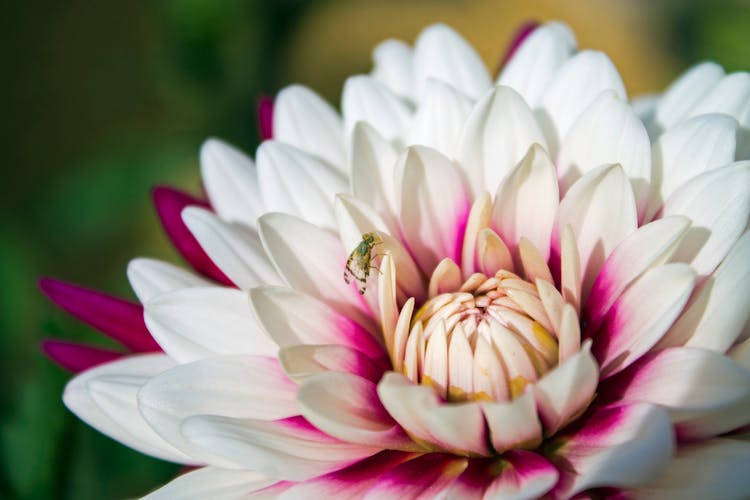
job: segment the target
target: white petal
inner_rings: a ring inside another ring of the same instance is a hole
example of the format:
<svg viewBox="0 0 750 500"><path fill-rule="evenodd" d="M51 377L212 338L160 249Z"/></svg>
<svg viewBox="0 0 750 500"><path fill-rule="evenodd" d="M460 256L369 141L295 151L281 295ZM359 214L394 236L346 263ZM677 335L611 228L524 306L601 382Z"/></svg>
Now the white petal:
<svg viewBox="0 0 750 500"><path fill-rule="evenodd" d="M597 386L599 373L597 364L590 352L590 342L583 349L549 372L533 386L534 397L546 433L550 435L555 433L573 418L581 413L591 401Z"/></svg>
<svg viewBox="0 0 750 500"><path fill-rule="evenodd" d="M664 93L658 104L655 115L656 122L664 129L669 129L684 119L699 102L715 85L724 76L724 71L718 64L711 62L703 62L691 68L680 76Z"/></svg>
<svg viewBox="0 0 750 500"><path fill-rule="evenodd" d="M739 72L725 75L699 102L691 111L689 117L707 113L723 113L734 117L744 126L750 125L750 73L744 72Z"/></svg>
<svg viewBox="0 0 750 500"><path fill-rule="evenodd" d="M529 107L516 91L508 87L499 86L479 100L465 122L457 148L456 157L464 170L475 195L483 191L495 193L500 182L524 156L532 144L537 143L546 149L546 142L543 134Z"/></svg>
<svg viewBox="0 0 750 500"><path fill-rule="evenodd" d="M351 185L353 194L361 199L386 219L395 219L397 209L394 174L394 169L398 156L395 148L385 139L369 124L365 122L357 122L352 133L350 162L351 166Z"/></svg>
<svg viewBox="0 0 750 500"><path fill-rule="evenodd" d="M183 221L209 257L233 283L241 289L245 289L263 284L276 284L280 282L280 278L268 259L256 231L241 224L224 222L208 210L194 206L185 208L182 213Z"/></svg>
<svg viewBox="0 0 750 500"><path fill-rule="evenodd" d="M221 218L229 222L239 222L255 228L257 217L265 211L261 198L255 166L252 160L242 152L226 143L217 139L209 139L201 146L200 159L202 180L212 207Z"/></svg>
<svg viewBox="0 0 750 500"><path fill-rule="evenodd" d="M145 496L142 500L198 500L209 498L216 500L240 500L247 497L247 495L270 486L279 480L248 470L241 470L223 469L215 467L202 467L202 468L180 475L165 485Z"/></svg>
<svg viewBox="0 0 750 500"><path fill-rule="evenodd" d="M557 160L558 173L560 177L561 192L565 193L573 183L586 173L603 164L620 164L631 182L640 218L645 215L651 179L651 155L649 138L644 126L627 102L619 98L611 89L599 95L591 105L587 107L574 123L564 137Z"/></svg>
<svg viewBox="0 0 750 500"><path fill-rule="evenodd" d="M389 415L378 399L376 384L369 380L348 373L326 372L308 378L300 385L298 397L303 416L314 425L328 434L348 442L390 449L417 450L417 446L403 431Z"/></svg>
<svg viewBox="0 0 750 500"><path fill-rule="evenodd" d="M346 162L344 137L341 119L333 107L308 88L298 85L293 85L283 89L276 97L274 103L273 126L273 136L275 140L287 143L321 158L337 168L344 174L346 170Z"/></svg>
<svg viewBox="0 0 750 500"><path fill-rule="evenodd" d="M669 198L680 185L699 174L731 163L734 159L736 144L737 123L732 117L716 114L707 114L686 120L661 135L652 147L652 156L655 186L659 192L654 192L649 217L660 208L661 203Z"/></svg>
<svg viewBox="0 0 750 500"><path fill-rule="evenodd" d="M239 419L207 415L198 415L185 420L182 425L182 431L186 438L195 445L214 452L240 467L249 468L279 479L298 481L339 469L377 452L379 448L365 447L360 445L344 443L314 428L300 417L274 421L263 421L251 419Z"/></svg>
<svg viewBox="0 0 750 500"><path fill-rule="evenodd" d="M542 428L537 413L533 394L529 391L510 402L497 402L481 403L490 432L490 439L496 452L501 453L507 450L520 447L534 447L541 443L542 437Z"/></svg>
<svg viewBox="0 0 750 500"><path fill-rule="evenodd" d="M706 276L712 272L728 252L746 228L750 211L750 161L740 162L699 175L681 186L666 203L663 210L663 216L678 214L685 215L691 219L692 226L681 243L672 260L689 263L699 275Z"/></svg>
<svg viewBox="0 0 750 500"><path fill-rule="evenodd" d="M516 168L506 177L498 188L493 209L493 227L509 248L514 255L521 237L526 237L539 251L545 261L549 258L550 239L559 203L559 193L555 168L544 149L534 143Z"/></svg>
<svg viewBox="0 0 750 500"><path fill-rule="evenodd" d="M250 290L250 304L258 320L268 334L279 346L284 347L302 344L320 344L341 345L357 349L374 359L386 355L382 345L363 327L324 303L293 289L281 287L261 287Z"/></svg>
<svg viewBox="0 0 750 500"><path fill-rule="evenodd" d="M347 191L347 181L345 176L338 172L329 164L294 147L275 141L266 141L258 148L257 155L258 174L262 197L267 211L277 211L292 214L324 227L331 228L335 226L333 211L333 197L337 192Z"/></svg>
<svg viewBox="0 0 750 500"><path fill-rule="evenodd" d="M297 385L285 376L275 359L256 356L222 356L180 365L149 380L138 393L138 408L145 419L164 439L187 454L198 458L202 461L231 467L232 463L224 460L207 450L196 447L185 439L180 430L181 421L193 415L207 414L243 418L270 420L299 415L299 409L296 401Z"/></svg>
<svg viewBox="0 0 750 500"><path fill-rule="evenodd" d="M567 476L558 487L560 496L569 498L584 490L598 486L621 487L637 486L655 478L667 465L672 457L675 447L669 419L665 411L655 406L646 404L633 404L596 409L571 434L560 436L560 448L553 453L560 459L553 459Z"/></svg>
<svg viewBox="0 0 750 500"><path fill-rule="evenodd" d="M647 271L629 287L612 306L604 320L604 327L594 334L593 352L600 364L602 373L607 376L622 370L646 352L658 342L682 310L692 292L694 283L694 273L688 265L672 263L653 268Z"/></svg>
<svg viewBox="0 0 750 500"><path fill-rule="evenodd" d="M460 450L483 454L488 453L486 442L484 418L479 403L442 404L433 389L422 385L416 385L397 372L387 372L378 385L377 391L382 403L392 417L408 432L415 437L435 444L446 450Z"/></svg>
<svg viewBox="0 0 750 500"><path fill-rule="evenodd" d="M518 48L498 78L497 83L503 85L511 87L521 94L531 107L536 107L539 103L544 92L558 68L570 58L576 48L575 35L569 27L563 23L552 21L534 29Z"/></svg>
<svg viewBox="0 0 750 500"><path fill-rule="evenodd" d="M550 154L555 155L562 140L579 115L605 90L610 89L614 90L616 95L623 100L627 98L623 82L610 59L602 52L587 50L578 53L561 66L551 79L551 83L544 94L538 115L544 126L550 148Z"/></svg>
<svg viewBox="0 0 750 500"><path fill-rule="evenodd" d="M448 26L441 24L435 24L424 29L416 39L414 52L415 93L419 101L424 95L428 79L432 78L446 82L471 98L478 99L491 85L491 79L481 59L474 49L457 33Z"/></svg>
<svg viewBox="0 0 750 500"><path fill-rule="evenodd" d="M623 240L613 251L603 266L593 286L585 307L587 328L594 332L598 329L604 316L614 302L630 283L646 271L656 265L660 265L667 261L674 252L690 224L689 220L682 216L672 216L657 220L641 227Z"/></svg>
<svg viewBox="0 0 750 500"><path fill-rule="evenodd" d="M347 256L339 240L329 232L292 216L272 213L262 216L259 220L259 230L262 242L279 273L290 287L310 295L329 304L345 315L364 325L372 325L371 313L357 291L355 284L347 285L343 277Z"/></svg>
<svg viewBox="0 0 750 500"><path fill-rule="evenodd" d="M413 99L414 95L413 62L413 52L411 47L400 40L389 39L380 43L373 49L372 56L374 67L371 73L373 77L385 85L396 94L404 98Z"/></svg>
<svg viewBox="0 0 750 500"><path fill-rule="evenodd" d="M593 282L606 259L620 242L637 228L637 214L631 186L622 169L618 166L605 165L587 173L570 188L560 204L556 228L561 229L569 224L577 238L578 248L581 259L582 281L582 299L585 301ZM553 246L559 248L559 240L553 232Z"/></svg>
<svg viewBox="0 0 750 500"><path fill-rule="evenodd" d="M453 157L455 152L462 126L473 105L472 101L449 85L439 80L429 79L411 125L407 143L411 145L416 144L428 146L437 150L449 157Z"/></svg>
<svg viewBox="0 0 750 500"><path fill-rule="evenodd" d="M139 300L144 303L159 294L183 288L209 286L210 282L188 271L166 262L148 258L135 258L128 263L127 272L128 279Z"/></svg>
<svg viewBox="0 0 750 500"><path fill-rule="evenodd" d="M299 383L314 375L329 371L349 373L377 382L383 373L383 368L361 352L355 349L337 345L298 345L280 349L279 360L287 376Z"/></svg>
<svg viewBox="0 0 750 500"><path fill-rule="evenodd" d="M720 266L701 286L690 302L681 316L666 335L669 345L679 345L685 343L690 346L725 352L731 347L740 335L750 313L750 232L746 232L734 246Z"/></svg>
<svg viewBox="0 0 750 500"><path fill-rule="evenodd" d="M400 202L399 211L403 237L423 272L429 276L440 261L447 256L455 262L460 262L462 240L466 221L469 211L469 196L464 187L462 179L455 164L436 151L422 146L413 146L408 149L399 162L396 171L397 178L396 183Z"/></svg>
<svg viewBox="0 0 750 500"><path fill-rule="evenodd" d="M744 498L750 490L750 475L747 471L747 465L750 461L750 442L730 439L714 439L706 442L680 447L676 456L670 463L666 471L655 480L637 491L639 497L663 500L701 500L707 498L718 498L737 499Z"/></svg>
<svg viewBox="0 0 750 500"><path fill-rule="evenodd" d="M172 358L182 363L191 361L218 354L250 354L274 356L279 348L263 331L251 312L246 293L235 289L215 287L185 289L167 293L154 297L145 304L144 318L147 326L156 341Z"/></svg>
<svg viewBox="0 0 750 500"><path fill-rule="evenodd" d="M82 420L104 434L140 452L167 460L183 463L197 463L161 439L148 425L138 413L136 394L141 385L150 378L176 365L168 356L161 354L150 354L128 357L87 370L69 381L63 394L63 403Z"/></svg>
<svg viewBox="0 0 750 500"><path fill-rule="evenodd" d="M390 141L396 140L403 141L411 120L411 111L406 103L392 92L387 87L371 77L363 75L348 77L345 83L342 95L342 112L347 137L351 132L358 121L366 121L385 138Z"/></svg>

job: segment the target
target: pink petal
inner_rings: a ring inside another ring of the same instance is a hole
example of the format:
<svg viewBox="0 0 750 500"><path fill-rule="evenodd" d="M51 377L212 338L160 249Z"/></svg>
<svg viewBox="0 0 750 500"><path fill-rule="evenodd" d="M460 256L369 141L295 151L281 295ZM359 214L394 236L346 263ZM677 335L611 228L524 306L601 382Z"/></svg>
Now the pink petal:
<svg viewBox="0 0 750 500"><path fill-rule="evenodd" d="M525 450L513 450L501 455L505 464L500 475L492 481L485 493L485 498L539 498L549 491L558 481L559 473L555 466L540 455Z"/></svg>
<svg viewBox="0 0 750 500"><path fill-rule="evenodd" d="M684 307L693 289L695 275L690 267L684 264L667 264L647 271L624 292L606 315L602 329L593 336L593 352L600 364L603 376L607 377L623 369L649 350L657 343L672 324Z"/></svg>
<svg viewBox="0 0 750 500"><path fill-rule="evenodd" d="M640 485L658 476L671 460L675 447L670 422L665 410L649 404L631 404L599 408L591 412L570 431L549 443L550 449L555 450L550 457L563 474L555 489L558 496L568 498L587 489L600 486L628 487Z"/></svg>
<svg viewBox="0 0 750 500"><path fill-rule="evenodd" d="M257 114L259 133L261 140L268 140L273 138L273 113L274 103L273 98L266 95L261 95L257 101Z"/></svg>
<svg viewBox="0 0 750 500"><path fill-rule="evenodd" d="M336 372L326 372L309 377L300 385L297 397L303 416L319 429L344 441L389 449L398 449L408 451L418 450L419 446L410 439L403 430L390 416L379 400L375 382L351 374Z"/></svg>
<svg viewBox="0 0 750 500"><path fill-rule="evenodd" d="M460 262L463 237L470 207L469 200L462 178L455 164L438 152L428 147L410 147L402 157L397 168L397 192L400 199L400 217L404 239L423 272L429 276L440 261L447 256L455 262Z"/></svg>
<svg viewBox="0 0 750 500"><path fill-rule="evenodd" d="M86 345L54 340L46 340L41 343L41 350L54 362L64 368L75 373L79 373L92 367L113 361L123 356L122 353L101 349Z"/></svg>
<svg viewBox="0 0 750 500"><path fill-rule="evenodd" d="M381 499L388 500L395 498L402 500L430 499L439 497L464 470L468 464L468 460L454 455L435 453L429 453L408 461L383 474L375 483L364 499L371 500Z"/></svg>
<svg viewBox="0 0 750 500"><path fill-rule="evenodd" d="M412 454L396 451L386 450L340 470L296 484L279 497L279 500L290 500L304 498L314 499L319 498L361 498L366 494L381 475L411 458Z"/></svg>
<svg viewBox="0 0 750 500"><path fill-rule="evenodd" d="M158 186L152 192L153 200L157 213L166 232L175 247L187 262L198 272L224 285L233 286L232 282L224 274L210 259L182 220L182 211L185 207L195 205L208 208L207 203L175 189L163 186Z"/></svg>
<svg viewBox="0 0 750 500"><path fill-rule="evenodd" d="M358 350L340 345L297 345L283 348L279 351L278 358L286 374L295 381L300 382L313 375L328 371L350 373L375 382L379 382L385 368L378 366L375 362Z"/></svg>
<svg viewBox="0 0 750 500"><path fill-rule="evenodd" d="M52 279L44 278L39 281L39 286L46 296L57 305L70 314L87 324L109 336L135 352L160 351L159 347L147 329L143 317L143 309L141 305L71 284Z"/></svg>

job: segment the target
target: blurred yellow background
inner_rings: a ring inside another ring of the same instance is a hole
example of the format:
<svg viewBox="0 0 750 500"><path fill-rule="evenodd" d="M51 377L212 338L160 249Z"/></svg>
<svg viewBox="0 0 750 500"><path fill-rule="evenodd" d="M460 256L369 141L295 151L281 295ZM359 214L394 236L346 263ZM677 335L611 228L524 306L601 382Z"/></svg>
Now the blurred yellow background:
<svg viewBox="0 0 750 500"><path fill-rule="evenodd" d="M476 46L490 68L495 68L519 22L560 18L575 28L581 47L605 50L621 71L630 95L661 89L680 71L704 58L716 59L730 70L750 68L750 46L747 42L750 10L746 1L606 1L582 0L434 1L180 0L105 2L39 0L6 4L0 25L3 72L0 88L4 103L1 135L3 142L0 224L0 358L3 384L0 393L0 498L51 498L94 499L138 496L175 475L177 467L144 457L89 429L66 411L59 398L68 375L41 356L37 343L46 336L87 342L110 348L112 344L47 303L35 287L38 276L49 275L132 298L125 277L125 266L131 256L153 256L179 262L160 230L150 203L149 188L166 182L199 194L198 151L203 138L217 135L252 153L258 143L254 104L259 93L273 94L286 83L303 82L336 101L345 76L370 70L370 48L386 36L412 41L424 26L438 20L452 25Z"/></svg>

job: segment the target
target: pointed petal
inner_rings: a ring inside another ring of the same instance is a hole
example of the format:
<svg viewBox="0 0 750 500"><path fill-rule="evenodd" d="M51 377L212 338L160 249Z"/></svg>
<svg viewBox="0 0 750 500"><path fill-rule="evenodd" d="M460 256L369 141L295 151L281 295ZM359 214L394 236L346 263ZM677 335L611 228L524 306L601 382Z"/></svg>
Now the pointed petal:
<svg viewBox="0 0 750 500"><path fill-rule="evenodd" d="M652 193L655 199L651 202L651 217L679 186L701 173L732 163L735 157L737 126L737 122L729 116L717 114L707 114L686 120L661 135L652 147L652 157L655 183L659 193Z"/></svg>
<svg viewBox="0 0 750 500"><path fill-rule="evenodd" d="M203 184L213 207L221 218L229 222L238 222L254 228L258 216L265 211L261 198L255 166L252 160L242 152L226 143L217 139L209 139L202 144L200 155L201 173Z"/></svg>
<svg viewBox="0 0 750 500"><path fill-rule="evenodd" d="M328 228L335 227L333 212L333 198L336 193L346 191L347 187L346 177L334 169L332 165L292 146L275 141L266 141L259 147L256 155L260 190L267 212L283 212L298 216L315 224Z"/></svg>
<svg viewBox="0 0 750 500"><path fill-rule="evenodd" d="M407 143L411 145L424 145L435 149L449 157L454 156L462 125L473 106L473 102L450 85L439 80L429 79L426 84L424 94L416 111L410 130Z"/></svg>
<svg viewBox="0 0 750 500"><path fill-rule="evenodd" d="M603 164L620 164L630 180L633 189L640 220L645 216L651 179L651 159L650 140L643 124L626 101L618 97L613 90L607 90L599 95L578 117L564 137L557 160L558 173L560 177L561 192L565 193L576 180L586 173Z"/></svg>
<svg viewBox="0 0 750 500"><path fill-rule="evenodd" d="M241 289L245 289L264 284L280 284L280 279L265 253L256 231L240 224L224 222L209 211L198 207L187 207L183 212L182 216L186 225L209 257L221 270L228 277Z"/></svg>
<svg viewBox="0 0 750 500"><path fill-rule="evenodd" d="M350 162L351 168L351 185L353 194L365 202L384 218L391 219L395 217L397 209L394 175L394 168L398 157L395 147L384 138L368 122L358 122L352 131Z"/></svg>
<svg viewBox="0 0 750 500"><path fill-rule="evenodd" d="M194 415L208 414L238 418L252 418L264 420L271 420L299 415L299 408L296 401L297 385L286 377L275 359L257 356L221 356L181 365L166 371L149 380L138 393L138 406L142 415L153 429L164 439L187 454L209 463L231 464L207 450L195 446L184 438L180 430L180 425L183 420Z"/></svg>
<svg viewBox="0 0 750 500"><path fill-rule="evenodd" d="M750 313L750 233L746 232L737 242L719 267L700 287L680 317L665 336L662 345L685 345L713 350L722 353L727 351L739 337Z"/></svg>
<svg viewBox="0 0 750 500"><path fill-rule="evenodd" d="M477 247L477 253L478 271L488 276L494 275L498 270L507 270L512 272L514 268L513 260L510 252L503 240L490 228L485 228L479 232Z"/></svg>
<svg viewBox="0 0 750 500"><path fill-rule="evenodd" d="M690 111L689 116L696 116L707 113L723 113L734 117L744 126L748 125L748 114L750 111L750 97L750 73L746 72L736 72L725 76L720 80L716 84L708 93L703 96L698 104Z"/></svg>
<svg viewBox="0 0 750 500"><path fill-rule="evenodd" d="M424 29L417 38L414 49L414 73L417 99L421 100L424 95L428 79L433 78L449 84L472 99L477 99L491 87L491 79L481 59L474 49L457 33L449 27L443 24L435 24Z"/></svg>
<svg viewBox="0 0 750 500"><path fill-rule="evenodd" d="M494 402L482 403L482 407L489 429L491 442L496 452L501 453L514 448L534 448L540 444L542 439L542 428L538 417L533 395L530 391L509 402Z"/></svg>
<svg viewBox="0 0 750 500"><path fill-rule="evenodd" d="M602 329L594 335L593 351L600 364L603 376L607 377L625 368L645 353L658 342L682 310L692 292L694 284L694 272L685 264L667 264L648 270L630 286L611 307L604 320Z"/></svg>
<svg viewBox="0 0 750 500"><path fill-rule="evenodd" d="M582 283L582 300L586 299L593 283L606 259L620 242L637 228L637 212L630 183L622 170L619 166L604 165L587 173L573 185L562 200L558 212L557 226L560 230L569 224L577 238L578 248L581 259ZM559 238L553 233L553 247L559 248Z"/></svg>
<svg viewBox="0 0 750 500"><path fill-rule="evenodd" d="M472 204L467 221L462 249L461 268L459 271L459 277L462 276L460 271L463 270L463 278L467 279L473 274L480 271L479 266L478 243L479 233L488 228L491 222L491 197L489 193L483 192L478 195ZM486 246L481 249L486 251ZM458 287L453 290L460 288L460 282ZM486 244L486 235L485 237L485 246Z"/></svg>
<svg viewBox="0 0 750 500"><path fill-rule="evenodd" d="M508 246L511 253L515 254L517 245L521 237L525 237L539 250L545 262L549 257L550 238L559 203L559 193L555 168L545 150L537 144L533 144L517 166L503 181L498 188L493 209L493 228Z"/></svg>
<svg viewBox="0 0 750 500"><path fill-rule="evenodd" d="M663 216L676 214L685 215L691 219L692 225L675 253L673 260L690 263L699 276L706 276L713 272L745 230L750 216L750 161L736 163L701 174L681 186L666 203L663 210Z"/></svg>
<svg viewBox="0 0 750 500"><path fill-rule="evenodd" d="M329 371L350 373L375 382L381 379L383 368L379 366L371 359L358 350L338 345L297 345L280 349L279 360L287 376L299 383L316 374Z"/></svg>
<svg viewBox="0 0 750 500"><path fill-rule="evenodd" d="M203 467L196 470L180 475L165 485L143 497L143 500L198 500L206 498L211 498L219 500L239 500L254 492L261 490L276 483L277 479L268 477L257 472L243 469L237 470L212 467Z"/></svg>
<svg viewBox="0 0 750 500"><path fill-rule="evenodd" d="M725 74L721 66L713 62L704 62L694 66L684 73L667 88L657 106L655 115L655 119L664 131L669 129L687 117L690 112Z"/></svg>
<svg viewBox="0 0 750 500"><path fill-rule="evenodd" d="M416 385L399 373L387 372L376 388L383 405L391 416L414 438L434 444L445 450L477 453L483 455L488 453L484 418L479 403L442 404L433 389L422 385Z"/></svg>
<svg viewBox="0 0 750 500"><path fill-rule="evenodd" d="M252 469L275 478L299 481L345 467L363 458L373 455L379 449L342 442L320 431L300 417L273 421L249 420L207 415L199 415L183 420L182 431L186 439L195 445L214 452L240 467Z"/></svg>
<svg viewBox="0 0 750 500"><path fill-rule="evenodd" d="M415 146L409 148L402 157L397 168L397 190L400 200L399 214L405 241L423 272L429 276L440 261L447 256L455 262L460 262L462 240L469 211L469 198L455 164L436 151L425 147Z"/></svg>
<svg viewBox="0 0 750 500"><path fill-rule="evenodd" d="M541 108L537 115L544 126L549 146L548 150L552 156L556 154L560 144L579 115L604 91L610 89L622 100L628 98L621 78L612 62L604 53L590 50L585 50L579 52L562 65L551 79L551 83L544 93Z"/></svg>
<svg viewBox="0 0 750 500"><path fill-rule="evenodd" d="M370 325L372 321L370 313L354 286L347 285L342 277L347 258L340 242L333 234L295 217L283 214L272 213L262 216L259 220L259 231L264 247L279 273L290 287L327 303L345 315L361 324Z"/></svg>
<svg viewBox="0 0 750 500"><path fill-rule="evenodd" d="M137 390L150 378L174 366L174 362L168 356L161 354L149 354L129 357L105 364L84 372L69 381L63 394L63 401L67 408L82 420L102 433L140 452L163 459L183 463L196 463L174 448L162 439L148 426L138 412L136 397Z"/></svg>
<svg viewBox="0 0 750 500"><path fill-rule="evenodd" d="M556 439L549 445L558 447L551 458L565 475L556 487L556 494L566 497L571 497L584 490L598 486L621 487L637 486L655 478L668 464L674 452L675 447L668 416L664 410L650 404L632 404L600 408L592 412L570 431Z"/></svg>
<svg viewBox="0 0 750 500"><path fill-rule="evenodd" d="M122 357L124 353L101 349L87 345L55 340L46 340L41 343L41 350L54 362L64 368L75 373L78 373L96 366L111 362Z"/></svg>
<svg viewBox="0 0 750 500"><path fill-rule="evenodd" d="M127 274L130 284L141 303L145 303L153 297L162 293L168 292L183 288L211 286L210 282L184 269L163 261L147 258L135 258L128 263Z"/></svg>
<svg viewBox="0 0 750 500"><path fill-rule="evenodd" d="M472 191L476 195L484 190L495 194L502 179L510 172L527 153L531 145L536 143L546 149L546 143L543 133L530 109L521 96L510 87L498 86L479 100L465 122L457 148L456 157L464 170Z"/></svg>
<svg viewBox="0 0 750 500"><path fill-rule="evenodd" d="M623 240L613 251L605 262L593 286L584 310L586 316L587 330L593 332L598 330L605 315L614 302L632 281L652 267L666 262L676 249L681 239L689 228L689 220L682 216L672 216L660 219L641 227Z"/></svg>
<svg viewBox="0 0 750 500"><path fill-rule="evenodd" d="M380 43L373 49L372 56L374 66L371 73L372 77L384 84L393 92L403 98L412 99L414 95L413 66L413 51L411 47L402 41L394 39L389 39Z"/></svg>
<svg viewBox="0 0 750 500"><path fill-rule="evenodd" d="M185 225L181 217L182 211L185 207L195 205L208 208L206 203L187 194L171 188L161 186L155 188L152 192L153 202L160 220L165 231L175 247L188 264L201 274L227 286L233 286L233 284L209 258Z"/></svg>
<svg viewBox="0 0 750 500"><path fill-rule="evenodd" d="M384 85L370 76L358 75L347 78L343 89L341 106L345 129L348 138L357 122L362 121L367 122L387 140L391 141L396 140L403 141L411 120L411 111L405 102L391 91Z"/></svg>
<svg viewBox="0 0 750 500"><path fill-rule="evenodd" d="M383 346L361 325L340 313L325 303L289 288L279 287L262 287L250 289L250 305L256 317L265 331L279 346L284 347L302 344L322 344L341 345L359 350L374 360L385 356Z"/></svg>
<svg viewBox="0 0 750 500"><path fill-rule="evenodd" d="M389 449L414 450L419 447L411 440L391 417L379 401L375 382L354 375L338 372L325 372L307 378L299 387L298 400L304 417L316 427L328 434L344 441Z"/></svg>
<svg viewBox="0 0 750 500"><path fill-rule="evenodd" d="M276 343L267 336L253 316L247 300L247 294L238 290L214 287L184 289L156 296L145 304L145 323L161 347L174 359L183 363L219 354L243 354L275 356L278 350Z"/></svg>
<svg viewBox="0 0 750 500"><path fill-rule="evenodd" d="M39 281L39 286L43 293L54 303L73 316L117 341L133 351L140 352L158 351L159 347L152 337L143 321L143 307L138 304L75 285L52 279L44 278Z"/></svg>
<svg viewBox="0 0 750 500"><path fill-rule="evenodd" d="M271 139L273 138L273 124L274 102L272 98L262 94L256 101L256 109L258 124L259 137L261 141Z"/></svg>
<svg viewBox="0 0 750 500"><path fill-rule="evenodd" d="M581 414L593 398L597 387L599 374L597 364L590 352L590 342L577 353L549 372L533 386L533 392L540 417L547 435L553 435L575 417Z"/></svg>
<svg viewBox="0 0 750 500"><path fill-rule="evenodd" d="M552 80L553 75L573 54L576 48L575 35L569 27L563 23L553 21L544 24L533 30L518 48L501 73L496 83L514 88L526 101L533 108L538 106L545 90Z"/></svg>
<svg viewBox="0 0 750 500"><path fill-rule="evenodd" d="M293 85L285 88L277 95L274 103L273 124L273 136L275 140L289 144L319 157L328 162L335 167L342 173L346 171L346 160L343 131L341 119L332 106L308 88L298 85Z"/></svg>
<svg viewBox="0 0 750 500"><path fill-rule="evenodd" d="M750 406L750 373L727 357L707 350L691 348L669 348L645 355L625 371L615 377L601 389L601 395L608 400L622 400L628 402L644 402L657 404L668 409L679 437L686 439L703 438L737 428L750 420L747 411Z"/></svg>

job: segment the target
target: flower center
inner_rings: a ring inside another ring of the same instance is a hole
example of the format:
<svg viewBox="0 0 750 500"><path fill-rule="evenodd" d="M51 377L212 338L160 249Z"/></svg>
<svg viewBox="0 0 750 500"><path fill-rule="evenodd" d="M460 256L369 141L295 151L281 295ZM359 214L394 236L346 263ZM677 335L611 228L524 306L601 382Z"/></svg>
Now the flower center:
<svg viewBox="0 0 750 500"><path fill-rule="evenodd" d="M520 396L528 384L534 382L558 364L558 343L555 332L535 285L506 270L501 270L490 278L479 272L469 277L456 292L440 294L427 300L412 318L405 351L404 368L406 375L416 382L433 387L438 394L449 401L482 400L507 401Z"/></svg>

